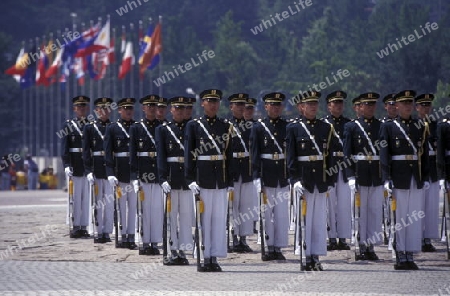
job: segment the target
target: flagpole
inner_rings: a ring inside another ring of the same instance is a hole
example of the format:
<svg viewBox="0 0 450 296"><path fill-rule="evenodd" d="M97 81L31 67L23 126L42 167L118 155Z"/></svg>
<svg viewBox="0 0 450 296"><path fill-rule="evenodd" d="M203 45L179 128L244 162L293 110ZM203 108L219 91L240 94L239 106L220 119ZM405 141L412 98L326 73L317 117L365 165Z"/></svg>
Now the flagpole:
<svg viewBox="0 0 450 296"><path fill-rule="evenodd" d="M106 53L105 61L108 61L108 65L106 66L105 67L105 76L107 87L105 91L106 92L107 89L107 94L104 95L110 97L111 91L111 85L110 74L112 70L112 63L110 59L111 43L111 35L108 46L108 51L107 49ZM110 31L111 29L110 16L108 13L107 17L107 21L110 25ZM113 38L115 44L114 35L114 28L113 30ZM111 30L109 33L111 34ZM110 67L111 69L111 70L109 69Z"/></svg>
<svg viewBox="0 0 450 296"><path fill-rule="evenodd" d="M149 69L149 77L150 83L149 81L150 89L150 94L153 94L153 88L152 75L152 71L154 70ZM149 17L149 26L152 25L153 21L152 23L152 19L153 18ZM156 28L153 28L153 33L155 29ZM148 71L143 72L145 73ZM150 63L151 65L151 60ZM153 40L152 41L153 43Z"/></svg>
<svg viewBox="0 0 450 296"><path fill-rule="evenodd" d="M97 78L97 97L102 97L102 82L100 77L98 80ZM102 31L102 18L100 17L98 17L98 21L101 27L100 31L101 29ZM96 64L97 67L95 68L99 69L99 59L97 59ZM99 56L99 53L101 52L97 52L96 55Z"/></svg>
<svg viewBox="0 0 450 296"><path fill-rule="evenodd" d="M54 116L54 90L50 79L49 81L48 99L49 105L49 121L50 119L49 126L49 155L50 157L54 157ZM54 39L53 38L53 33L49 33L49 42ZM52 60L48 59L49 67L52 63ZM45 51L45 54L47 54L47 51Z"/></svg>
<svg viewBox="0 0 450 296"><path fill-rule="evenodd" d="M125 80L127 79L123 78L122 81L121 89L122 91L122 98L126 97L125 96ZM125 36L125 37L126 38L126 32L125 26L122 26L122 36ZM124 52L126 49L126 42L125 44ZM125 39L125 41L127 40Z"/></svg>
<svg viewBox="0 0 450 296"><path fill-rule="evenodd" d="M139 58L140 48L143 36L142 37L143 29L143 24L142 20L139 20L139 24L138 49L138 53L137 57ZM142 98L143 96L143 80L141 77L140 72L140 68L138 65L139 81L139 98ZM139 65L139 63L135 61L135 64Z"/></svg>
<svg viewBox="0 0 450 296"><path fill-rule="evenodd" d="M58 128L61 128L63 124L62 115L63 111L62 104L62 93L61 84L59 80L61 73L61 67L57 67L56 80L56 85L57 97L56 95L57 103L57 109L56 107L57 113L57 122ZM55 156L60 156L61 154L61 139L57 139L57 143L56 144L57 150L55 154ZM57 34L58 38L61 34L61 31L57 29ZM62 48L58 49L62 51Z"/></svg>
<svg viewBox="0 0 450 296"><path fill-rule="evenodd" d="M41 75L39 79L43 79L44 83L44 85L42 89L42 98L43 96L42 103L42 116L43 120L41 120L42 124L42 129L43 133L42 140L42 149L46 152L47 152L48 152L47 147L47 136L49 132L49 128L47 126L48 123L47 118L47 103L48 105L47 96L47 92L45 84L45 77L41 78ZM46 41L46 37L47 36L43 35L42 40L43 48L41 48L42 57L39 58L44 58L45 50L44 52ZM48 156L48 153L46 153L46 155L44 156ZM37 67L37 68L39 72L39 67ZM44 68L45 70L45 66L44 64ZM46 158L46 162L47 164L47 160ZM39 61L42 62L43 64L43 61Z"/></svg>
<svg viewBox="0 0 450 296"><path fill-rule="evenodd" d="M117 56L115 51L116 47L116 28L113 28L112 31L113 32L114 48L113 47L115 59L114 60L114 66L111 62L110 65L111 69L109 73L110 78L109 76L110 83L112 83L112 86L109 91L110 91L109 95L114 101L115 99L117 84L113 82L117 79L117 77L116 72L117 74L116 67L118 63L117 62ZM112 113L112 120L116 119L115 118L115 112Z"/></svg>
<svg viewBox="0 0 450 296"><path fill-rule="evenodd" d="M86 73L83 71L85 71L84 66L84 61L86 57L83 57L81 63L82 70L84 82L80 87L81 88L81 92L82 94L86 94L86 87L85 85L87 81ZM85 24L83 21L81 24L81 32L84 32L85 30Z"/></svg>
<svg viewBox="0 0 450 296"><path fill-rule="evenodd" d="M79 66L77 62L76 61L77 58L74 57L74 61L73 59L72 64L73 84L73 95L76 96L78 95L78 90L77 81L78 83L77 73L76 69L79 70L76 68L74 68ZM73 30L72 35L75 31L76 33L77 24L76 26L75 21L73 17L72 31Z"/></svg>
<svg viewBox="0 0 450 296"><path fill-rule="evenodd" d="M70 65L68 65L68 72L67 77L64 78L66 79L65 86L65 103L66 109L65 107L66 115L66 119L69 119L71 114L70 111L70 106L69 102L70 94L70 77L71 79L70 70ZM67 28L66 27L65 31L66 35L69 30L68 28ZM65 73L64 74L65 76Z"/></svg>
<svg viewBox="0 0 450 296"><path fill-rule="evenodd" d="M135 69L134 65L131 65L130 78L130 97L134 97L134 88L133 84L134 80L134 75ZM130 41L133 45L134 41L133 39L134 35L134 24L132 23L130 23ZM132 53L132 57L134 54L135 53ZM134 47L133 50L134 52Z"/></svg>
<svg viewBox="0 0 450 296"><path fill-rule="evenodd" d="M22 119L23 117L22 124L22 145L25 147L26 145L26 122L27 118L26 113L26 92L25 92L22 90L21 89L22 95ZM25 53L25 41L22 41L22 47L24 50ZM20 83L20 77L19 79L19 85ZM24 148L24 153L25 151L25 149Z"/></svg>
<svg viewBox="0 0 450 296"><path fill-rule="evenodd" d="M160 55L159 68L159 77L163 76L162 75L162 71L163 59L162 50L161 48L159 55ZM159 16L160 33L161 45L162 47L162 16ZM159 87L159 96L162 97L163 95L163 84L161 83ZM153 40L152 41L153 43Z"/></svg>
<svg viewBox="0 0 450 296"><path fill-rule="evenodd" d="M90 104L90 110L94 110L94 105L93 101L95 100L94 97L94 78L92 78L90 74L89 72L89 76L90 80L89 83L90 89L89 98L91 98ZM94 26L94 21L92 20L90 20L90 28L88 29L92 29ZM92 53L91 55L91 66L92 68L94 63L95 65L95 60L92 59ZM95 71L95 68L94 69Z"/></svg>
<svg viewBox="0 0 450 296"><path fill-rule="evenodd" d="M30 153L33 154L33 131L34 121L33 112L34 114L33 105L33 101L32 97L33 95L32 90L30 85L29 96L29 141ZM29 48L32 48L32 44L33 42L31 38L29 41ZM30 51L28 51L28 57L30 64L32 63L30 55ZM30 67L30 65L27 66Z"/></svg>

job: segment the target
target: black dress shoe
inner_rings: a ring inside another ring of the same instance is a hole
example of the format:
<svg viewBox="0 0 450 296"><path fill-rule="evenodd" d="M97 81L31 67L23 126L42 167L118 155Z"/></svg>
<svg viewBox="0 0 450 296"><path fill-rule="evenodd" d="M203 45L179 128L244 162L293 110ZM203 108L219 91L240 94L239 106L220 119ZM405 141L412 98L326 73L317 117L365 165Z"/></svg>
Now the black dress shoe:
<svg viewBox="0 0 450 296"><path fill-rule="evenodd" d="M313 270L313 266L312 262L308 262L308 264L307 262L304 268L304 271L311 271Z"/></svg>
<svg viewBox="0 0 450 296"><path fill-rule="evenodd" d="M337 244L338 250L350 250L350 246L345 242L343 242L339 241L338 246Z"/></svg>
<svg viewBox="0 0 450 296"><path fill-rule="evenodd" d="M95 238L94 236L94 243L101 243L99 244L104 243L104 241L103 237L99 237Z"/></svg>
<svg viewBox="0 0 450 296"><path fill-rule="evenodd" d="M251 253L254 251L246 244L242 244L242 248L244 253Z"/></svg>
<svg viewBox="0 0 450 296"><path fill-rule="evenodd" d="M72 230L70 233L70 238L81 238L82 235L81 230Z"/></svg>
<svg viewBox="0 0 450 296"><path fill-rule="evenodd" d="M328 251L337 250L339 249L338 244L335 242L331 242L327 245L327 249Z"/></svg>
<svg viewBox="0 0 450 296"><path fill-rule="evenodd" d="M375 253L376 252L365 252L365 256L366 260L372 261L376 261L380 259L379 258Z"/></svg>
<svg viewBox="0 0 450 296"><path fill-rule="evenodd" d="M144 255L154 255L153 248L152 248L149 246L148 246L144 248Z"/></svg>
<svg viewBox="0 0 450 296"><path fill-rule="evenodd" d="M111 239L108 233L104 233L103 236L103 243L106 243L111 242Z"/></svg>
<svg viewBox="0 0 450 296"><path fill-rule="evenodd" d="M367 260L365 254L366 253L362 253L358 255L355 254L355 261L360 261Z"/></svg>
<svg viewBox="0 0 450 296"><path fill-rule="evenodd" d="M312 268L312 270L317 271L323 271L323 268L320 262L314 262Z"/></svg>
<svg viewBox="0 0 450 296"><path fill-rule="evenodd" d="M277 260L286 260L285 256L281 253L283 252L275 252L276 261Z"/></svg>
<svg viewBox="0 0 450 296"><path fill-rule="evenodd" d="M211 272L212 270L212 268L211 263L205 263L205 264L196 270L199 272Z"/></svg>
<svg viewBox="0 0 450 296"><path fill-rule="evenodd" d="M213 272L222 272L222 270L218 263L211 263L210 265L212 273Z"/></svg>
<svg viewBox="0 0 450 296"><path fill-rule="evenodd" d="M262 258L262 261L269 261L276 260L276 256L274 252L268 252L270 253L266 253Z"/></svg>
<svg viewBox="0 0 450 296"><path fill-rule="evenodd" d="M415 262L413 261L408 261L407 264L409 270L419 270L419 268Z"/></svg>
<svg viewBox="0 0 450 296"><path fill-rule="evenodd" d="M409 267L407 262L399 262L395 264L394 265L394 269L397 270L409 270Z"/></svg>
<svg viewBox="0 0 450 296"><path fill-rule="evenodd" d="M153 246L151 246L153 254L151 255L160 255L160 252L158 248Z"/></svg>
<svg viewBox="0 0 450 296"><path fill-rule="evenodd" d="M240 244L236 244L238 245L234 245L232 249L232 252L240 253L244 253L244 250L242 245Z"/></svg>
<svg viewBox="0 0 450 296"><path fill-rule="evenodd" d="M436 249L431 243L429 244L422 245L422 252L435 252L436 250Z"/></svg>
<svg viewBox="0 0 450 296"><path fill-rule="evenodd" d="M90 238L90 235L87 230L80 230L81 232L81 236L84 238Z"/></svg>
<svg viewBox="0 0 450 296"><path fill-rule="evenodd" d="M137 248L138 247L135 242L128 242L128 249L133 250Z"/></svg>

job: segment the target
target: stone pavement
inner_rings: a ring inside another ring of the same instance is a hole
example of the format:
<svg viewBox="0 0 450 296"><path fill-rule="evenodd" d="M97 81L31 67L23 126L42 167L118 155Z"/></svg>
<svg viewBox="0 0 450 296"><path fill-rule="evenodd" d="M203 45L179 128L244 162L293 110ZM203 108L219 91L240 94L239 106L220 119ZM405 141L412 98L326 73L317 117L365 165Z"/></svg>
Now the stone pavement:
<svg viewBox="0 0 450 296"><path fill-rule="evenodd" d="M321 259L326 271L320 272L299 272L299 258L293 254L293 245L285 249L286 262L262 262L255 235L248 239L250 246L257 251L252 254L228 254L228 258L220 260L224 273L196 273L195 259L190 258L191 266L163 266L161 256L141 256L135 251L114 248L113 243L94 245L92 239L69 239L68 228L65 224L66 206L66 195L63 191L2 192L0 198L0 295L149 295L272 295L289 294L352 295L450 295L450 261L446 260L445 243L433 242L439 251L435 253L423 253L416 256L420 271L394 271L390 251L384 246L377 247L376 251L382 260L378 262L354 261L353 251L333 251ZM293 238L292 232L290 238L292 244Z"/></svg>

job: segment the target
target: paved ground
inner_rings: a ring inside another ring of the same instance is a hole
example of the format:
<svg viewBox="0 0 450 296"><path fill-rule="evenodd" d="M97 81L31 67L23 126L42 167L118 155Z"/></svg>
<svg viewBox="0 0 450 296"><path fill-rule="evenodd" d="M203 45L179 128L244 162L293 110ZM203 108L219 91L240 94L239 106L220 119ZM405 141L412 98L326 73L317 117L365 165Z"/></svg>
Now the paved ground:
<svg viewBox="0 0 450 296"><path fill-rule="evenodd" d="M112 243L94 246L92 239L76 240L68 238L68 226L64 224L66 215L65 193L61 191L38 191L30 192L18 191L16 192L0 192L0 295L146 295L150 293L154 295L166 295L170 294L183 295L244 295L315 294L334 295L338 294L355 295L392 295L396 294L437 295L450 295L450 261L446 260L445 244L438 242L433 243L439 248L437 253L424 253L416 256L420 271L394 271L390 251L384 246L375 248L381 259L379 262L355 262L351 251L335 251L322 258L325 272L299 272L299 260L293 254L292 247L283 250L288 260L284 262L260 262L260 253L248 254L229 254L228 258L220 260L224 273L197 273L193 258L190 266L180 266L170 267L162 265L162 256L139 256L136 251L115 249ZM255 236L249 238L250 246L255 250L259 250Z"/></svg>

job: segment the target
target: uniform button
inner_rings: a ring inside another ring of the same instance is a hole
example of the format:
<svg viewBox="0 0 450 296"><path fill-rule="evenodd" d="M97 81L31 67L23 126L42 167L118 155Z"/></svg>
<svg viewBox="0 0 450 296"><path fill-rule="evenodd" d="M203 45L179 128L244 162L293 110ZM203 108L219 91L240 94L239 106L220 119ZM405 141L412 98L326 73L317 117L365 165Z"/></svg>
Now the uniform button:
<svg viewBox="0 0 450 296"><path fill-rule="evenodd" d="M315 172L315 169L312 169L313 172Z"/></svg>
<svg viewBox="0 0 450 296"><path fill-rule="evenodd" d="M370 165L372 161L368 161L368 162Z"/></svg>
<svg viewBox="0 0 450 296"><path fill-rule="evenodd" d="M314 124L311 124L311 127L314 127Z"/></svg>
<svg viewBox="0 0 450 296"><path fill-rule="evenodd" d="M315 147L312 147L313 150L315 150Z"/></svg>
<svg viewBox="0 0 450 296"><path fill-rule="evenodd" d="M277 136L277 132L274 132L274 136Z"/></svg>
<svg viewBox="0 0 450 296"><path fill-rule="evenodd" d="M275 164L278 164L278 161L276 161Z"/></svg>
<svg viewBox="0 0 450 296"><path fill-rule="evenodd" d="M410 164L410 167L414 166L412 165L414 164Z"/></svg>
<svg viewBox="0 0 450 296"><path fill-rule="evenodd" d="M155 167L155 164L152 164L152 167Z"/></svg>
<svg viewBox="0 0 450 296"><path fill-rule="evenodd" d="M368 135L371 135L371 132L368 132Z"/></svg>

